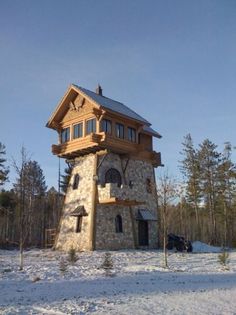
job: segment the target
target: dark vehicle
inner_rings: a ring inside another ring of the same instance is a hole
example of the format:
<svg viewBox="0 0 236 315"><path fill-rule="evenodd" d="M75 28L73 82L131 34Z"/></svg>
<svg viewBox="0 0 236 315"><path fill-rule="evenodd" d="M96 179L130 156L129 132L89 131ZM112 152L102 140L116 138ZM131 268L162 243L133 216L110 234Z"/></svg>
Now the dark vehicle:
<svg viewBox="0 0 236 315"><path fill-rule="evenodd" d="M184 237L175 235L175 234L170 233L169 235L168 233L168 242L166 246L167 249L169 250L176 249L177 251L184 252L182 251L192 252L192 246L191 242L185 239Z"/></svg>

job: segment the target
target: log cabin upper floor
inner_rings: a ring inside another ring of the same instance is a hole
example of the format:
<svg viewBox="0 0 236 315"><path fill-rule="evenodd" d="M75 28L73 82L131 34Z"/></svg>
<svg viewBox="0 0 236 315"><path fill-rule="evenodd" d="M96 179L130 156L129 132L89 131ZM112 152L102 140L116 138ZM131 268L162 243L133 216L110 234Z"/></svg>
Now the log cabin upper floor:
<svg viewBox="0 0 236 315"><path fill-rule="evenodd" d="M152 129L149 122L128 107L121 103L108 98L102 95L102 90L100 86L96 89L96 93L75 85L71 85L47 123L47 127L54 129L58 132L58 145L52 145L52 152L56 155L68 159L72 159L76 157L102 150L106 150L117 153L126 155L138 159L150 161L154 167L161 166L161 155L153 150L153 137L161 138L160 134Z"/></svg>

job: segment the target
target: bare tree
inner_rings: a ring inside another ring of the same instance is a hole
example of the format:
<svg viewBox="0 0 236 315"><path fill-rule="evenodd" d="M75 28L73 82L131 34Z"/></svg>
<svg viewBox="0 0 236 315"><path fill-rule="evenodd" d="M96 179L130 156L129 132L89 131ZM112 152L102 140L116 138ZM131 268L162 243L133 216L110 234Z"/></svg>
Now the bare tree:
<svg viewBox="0 0 236 315"><path fill-rule="evenodd" d="M167 269L168 266L167 255L167 249L166 247L167 243L167 239L168 227L167 220L168 210L176 197L176 186L173 179L169 176L168 171L165 171L159 178L157 182L157 192L159 205L161 212L163 231L163 243L164 261L164 265Z"/></svg>
<svg viewBox="0 0 236 315"><path fill-rule="evenodd" d="M13 160L13 165L17 174L19 178L17 186L15 187L17 194L17 202L19 214L18 216L19 218L19 240L20 260L20 270L23 270L23 258L24 244L27 237L28 231L27 223L28 219L26 208L26 184L27 180L26 175L26 167L29 160L25 147L22 146L21 151L21 159L18 166L17 161Z"/></svg>

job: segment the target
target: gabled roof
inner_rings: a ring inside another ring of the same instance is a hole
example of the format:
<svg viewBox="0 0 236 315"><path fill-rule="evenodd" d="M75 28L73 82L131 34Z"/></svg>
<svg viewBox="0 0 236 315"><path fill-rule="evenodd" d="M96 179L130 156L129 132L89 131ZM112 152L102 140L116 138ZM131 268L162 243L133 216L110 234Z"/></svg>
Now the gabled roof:
<svg viewBox="0 0 236 315"><path fill-rule="evenodd" d="M143 125L143 132L158 138L161 138L161 135L150 127L151 123L131 109L122 103L109 98L91 91L82 87L78 86L74 84L71 84L68 89L66 93L50 118L46 126L50 128L53 126L53 122L58 115L61 111L65 102L69 102L73 96L78 93L82 94L84 97L89 99L95 106L103 108L122 115L123 116L130 118L139 122Z"/></svg>
<svg viewBox="0 0 236 315"><path fill-rule="evenodd" d="M134 111L122 103L98 94L82 87L76 86L78 85L73 84L73 86L74 86L80 90L95 102L99 105L107 109L118 113L128 117L139 121L145 124L150 125L150 123L145 119Z"/></svg>

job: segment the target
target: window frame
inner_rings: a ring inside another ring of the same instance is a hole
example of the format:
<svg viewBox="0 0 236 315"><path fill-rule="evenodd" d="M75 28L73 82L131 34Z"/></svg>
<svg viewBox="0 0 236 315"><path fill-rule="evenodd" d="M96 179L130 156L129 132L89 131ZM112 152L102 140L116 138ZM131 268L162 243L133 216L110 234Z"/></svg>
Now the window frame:
<svg viewBox="0 0 236 315"><path fill-rule="evenodd" d="M60 137L61 144L65 143L69 141L70 141L70 127L65 127L67 128L64 128L61 130Z"/></svg>
<svg viewBox="0 0 236 315"><path fill-rule="evenodd" d="M120 139L124 139L125 137L125 128L124 124L117 122L116 121L115 128L115 133L116 137ZM122 133L121 131L122 129Z"/></svg>
<svg viewBox="0 0 236 315"><path fill-rule="evenodd" d="M97 126L97 122L96 118L93 118L86 120L86 124L85 128L86 132L86 135L88 135L92 133L96 133L97 128L96 124ZM89 123L92 122L91 130L89 130Z"/></svg>
<svg viewBox="0 0 236 315"><path fill-rule="evenodd" d="M108 119L104 118L103 120L102 118L101 125L101 131L105 132L106 133L111 135L112 133L112 121ZM108 127L108 125L110 127L110 131Z"/></svg>
<svg viewBox="0 0 236 315"><path fill-rule="evenodd" d="M83 136L83 122L80 122L73 125L73 139L76 139L84 137ZM81 131L79 128L79 126L77 132L78 130L78 136L75 136L75 130L77 129L74 129L78 126L80 125L81 127ZM79 133L79 132L80 130L81 132L81 136Z"/></svg>
<svg viewBox="0 0 236 315"><path fill-rule="evenodd" d="M136 133L136 129L132 127L128 127L127 130L127 132L128 140L132 142L136 143L137 136Z"/></svg>

